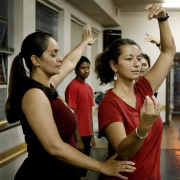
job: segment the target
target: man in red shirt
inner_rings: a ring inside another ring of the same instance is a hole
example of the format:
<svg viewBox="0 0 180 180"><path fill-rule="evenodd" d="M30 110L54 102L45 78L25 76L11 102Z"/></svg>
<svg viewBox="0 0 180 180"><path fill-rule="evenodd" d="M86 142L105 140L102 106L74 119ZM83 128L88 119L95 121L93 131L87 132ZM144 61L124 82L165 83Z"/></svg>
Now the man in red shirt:
<svg viewBox="0 0 180 180"><path fill-rule="evenodd" d="M85 79L89 76L90 72L90 62L86 57L82 56L75 69L76 77L77 78L73 79L67 87L65 93L65 97L66 101L69 105L76 113L78 117L78 128L75 135L77 147L80 150L85 152L83 153L89 156L90 154L90 143L92 144L92 148L95 148L96 144L94 138L93 131L92 110L92 106L94 106L93 95L93 91L91 87L85 82ZM81 176L85 177L87 173L87 169L83 169L81 173ZM84 145L84 149L83 151L83 147ZM79 134L78 132L79 129Z"/></svg>

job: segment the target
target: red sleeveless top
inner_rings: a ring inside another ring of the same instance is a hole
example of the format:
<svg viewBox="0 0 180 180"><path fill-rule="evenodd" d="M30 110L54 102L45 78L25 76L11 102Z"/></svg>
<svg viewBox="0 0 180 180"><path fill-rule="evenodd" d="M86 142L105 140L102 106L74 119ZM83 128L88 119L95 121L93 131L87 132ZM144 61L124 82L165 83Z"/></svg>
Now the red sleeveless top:
<svg viewBox="0 0 180 180"><path fill-rule="evenodd" d="M67 143L73 147L76 148L75 138L74 137L74 133L76 129L78 120L77 117L76 113L73 112L68 106L61 98L57 98L53 100L49 97L46 95L50 102L53 114L54 120L55 122L60 135L63 141ZM52 160L57 160L46 151L39 140L29 124L24 114L23 114L21 119L21 123L24 135L25 135L25 140L27 144L28 158L32 159L33 160L39 160L43 161L44 159L47 163L47 160L51 161Z"/></svg>

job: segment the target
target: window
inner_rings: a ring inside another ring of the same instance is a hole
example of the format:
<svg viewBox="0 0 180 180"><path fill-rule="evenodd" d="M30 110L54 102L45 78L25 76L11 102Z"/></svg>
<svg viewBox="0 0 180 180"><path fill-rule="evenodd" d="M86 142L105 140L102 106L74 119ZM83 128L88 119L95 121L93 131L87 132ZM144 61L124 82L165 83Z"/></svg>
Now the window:
<svg viewBox="0 0 180 180"><path fill-rule="evenodd" d="M57 40L58 36L58 13L51 9L41 3L37 1L36 4L36 30L39 31L44 32L52 36Z"/></svg>
<svg viewBox="0 0 180 180"><path fill-rule="evenodd" d="M83 29L84 26L85 25L75 19L73 17L71 20L71 50L75 48L78 44L79 43L81 42ZM72 71L70 74L70 78L71 80L75 78L76 76L75 71ZM85 52L83 52L83 56L85 56Z"/></svg>
<svg viewBox="0 0 180 180"><path fill-rule="evenodd" d="M0 52L11 53L13 53L14 44L13 43L13 38L14 40L13 33L13 17L14 11L13 0L0 0Z"/></svg>
<svg viewBox="0 0 180 180"><path fill-rule="evenodd" d="M8 81L8 72L7 74L8 66L8 54L12 54L14 51L14 46L13 39L14 41L13 31L14 33L13 25L14 3L13 5L14 1L12 0L0 0L0 121L6 120L5 111L5 104L7 99ZM0 130L4 129L11 126L10 124L6 125L0 126Z"/></svg>

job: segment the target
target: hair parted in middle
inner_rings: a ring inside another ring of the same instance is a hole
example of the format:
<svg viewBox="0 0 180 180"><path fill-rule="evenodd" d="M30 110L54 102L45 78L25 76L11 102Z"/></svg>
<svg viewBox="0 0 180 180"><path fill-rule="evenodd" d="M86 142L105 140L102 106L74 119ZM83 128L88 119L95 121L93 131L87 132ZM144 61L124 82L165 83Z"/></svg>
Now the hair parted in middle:
<svg viewBox="0 0 180 180"><path fill-rule="evenodd" d="M140 50L141 52L141 49L139 45L134 41L130 39L116 39L118 40L113 41L107 49L101 53L96 56L95 63L95 72L97 75L97 80L99 77L100 81L100 85L103 85L114 82L114 72L111 68L109 63L112 59L116 64L118 63L118 59L119 57L122 53L122 46L127 45L133 45L137 46Z"/></svg>

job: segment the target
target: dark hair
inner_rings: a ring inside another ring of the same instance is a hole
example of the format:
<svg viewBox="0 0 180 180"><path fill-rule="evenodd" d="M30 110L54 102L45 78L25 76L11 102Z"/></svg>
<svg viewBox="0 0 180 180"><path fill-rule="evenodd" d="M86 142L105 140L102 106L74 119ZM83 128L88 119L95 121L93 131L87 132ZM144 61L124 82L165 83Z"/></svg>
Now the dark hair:
<svg viewBox="0 0 180 180"><path fill-rule="evenodd" d="M104 84L104 85L109 83L114 82L114 72L111 68L109 64L110 60L113 60L116 64L118 63L118 59L119 57L122 53L122 49L121 47L125 45L134 45L138 47L141 50L140 46L134 41L130 39L118 39L114 41L113 41L109 47L103 52L97 55L95 61L95 72L97 75L97 80L99 77L100 81L100 85Z"/></svg>
<svg viewBox="0 0 180 180"><path fill-rule="evenodd" d="M21 108L21 104L22 98L25 92L29 89L33 87L36 87L43 90L49 97L53 99L57 98L58 95L55 89L53 88L46 87L40 83L30 78L29 79L28 73L29 75L31 74L33 65L32 64L31 59L30 59L32 55L36 55L37 57L41 57L44 51L47 49L48 45L48 41L50 37L46 34L41 32L36 32L27 36L24 40L21 47L21 51L14 59L12 63L9 80L8 94L8 98L6 102L5 109L7 119L9 123L13 123L19 120L20 120L21 115L22 113ZM26 66L29 71L30 72L26 71L26 69L24 65L25 63ZM24 64L23 62L23 57L24 58Z"/></svg>
<svg viewBox="0 0 180 180"><path fill-rule="evenodd" d="M79 70L78 69L81 64L81 63L86 62L90 64L90 62L88 58L84 56L81 56L81 58L77 64L75 68L75 70ZM76 71L75 72L76 74Z"/></svg>
<svg viewBox="0 0 180 180"><path fill-rule="evenodd" d="M141 53L141 57L145 59L146 59L147 62L149 66L150 69L151 65L151 63L150 65L151 61L150 58L147 54Z"/></svg>

